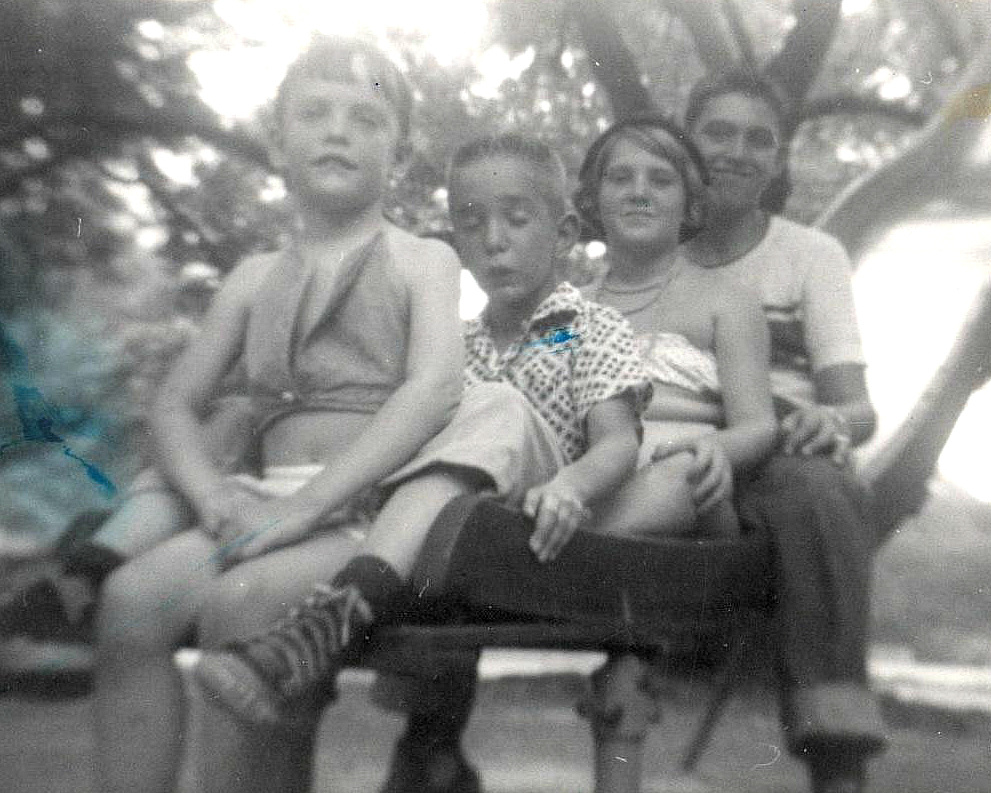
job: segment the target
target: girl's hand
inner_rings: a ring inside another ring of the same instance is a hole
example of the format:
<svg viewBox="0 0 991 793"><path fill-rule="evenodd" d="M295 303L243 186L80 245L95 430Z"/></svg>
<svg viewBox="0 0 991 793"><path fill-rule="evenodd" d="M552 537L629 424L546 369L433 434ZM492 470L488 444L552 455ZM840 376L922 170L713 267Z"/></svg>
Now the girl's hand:
<svg viewBox="0 0 991 793"><path fill-rule="evenodd" d="M731 497L733 490L733 476L731 464L724 450L711 436L704 436L696 439L677 442L658 444L651 457L652 463L682 452L689 452L693 457L688 477L693 486L692 499L698 514L704 514L714 508L718 503Z"/></svg>
<svg viewBox="0 0 991 793"><path fill-rule="evenodd" d="M809 456L828 453L835 464L842 467L847 461L852 444L852 440L849 423L841 411L834 407L825 405L812 405L792 412L781 421L781 429L784 434L783 447L784 454Z"/></svg>
<svg viewBox="0 0 991 793"><path fill-rule="evenodd" d="M541 563L553 560L570 540L575 532L588 517L588 511L572 486L556 478L543 485L530 489L524 499L523 510L526 515L535 521L536 528L529 541L529 546Z"/></svg>

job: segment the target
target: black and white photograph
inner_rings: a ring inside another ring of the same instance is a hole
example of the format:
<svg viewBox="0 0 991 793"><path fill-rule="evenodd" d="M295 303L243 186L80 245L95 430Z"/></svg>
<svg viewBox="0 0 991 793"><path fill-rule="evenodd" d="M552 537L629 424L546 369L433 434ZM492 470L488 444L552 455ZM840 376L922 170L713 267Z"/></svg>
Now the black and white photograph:
<svg viewBox="0 0 991 793"><path fill-rule="evenodd" d="M0 0L0 789L6 793L991 793L991 0Z"/></svg>

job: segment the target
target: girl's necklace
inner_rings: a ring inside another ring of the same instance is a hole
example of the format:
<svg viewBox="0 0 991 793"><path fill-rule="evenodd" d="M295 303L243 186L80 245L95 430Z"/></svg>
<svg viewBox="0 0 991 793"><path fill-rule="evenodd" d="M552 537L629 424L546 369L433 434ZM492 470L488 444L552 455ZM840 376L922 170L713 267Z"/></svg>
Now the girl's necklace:
<svg viewBox="0 0 991 793"><path fill-rule="evenodd" d="M682 263L680 259L669 267L663 276L646 287L628 288L619 288L608 285L604 279L600 287L600 291L619 296L623 305L620 312L626 315L636 314L653 306L665 292L682 268ZM644 295L649 295L645 302L638 305L630 306L625 304L625 300L629 297Z"/></svg>

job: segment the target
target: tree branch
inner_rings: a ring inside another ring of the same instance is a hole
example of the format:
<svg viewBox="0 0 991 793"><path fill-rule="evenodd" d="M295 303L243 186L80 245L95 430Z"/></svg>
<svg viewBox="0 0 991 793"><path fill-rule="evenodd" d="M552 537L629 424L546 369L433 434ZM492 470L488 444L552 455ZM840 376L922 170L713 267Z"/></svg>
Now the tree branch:
<svg viewBox="0 0 991 793"><path fill-rule="evenodd" d="M788 36L780 52L764 69L765 75L779 83L789 94L794 104L799 107L814 83L831 44L841 17L842 0L816 0L816 2L795 2L797 23Z"/></svg>
<svg viewBox="0 0 991 793"><path fill-rule="evenodd" d="M951 98L906 150L882 168L866 175L846 188L824 212L817 225L840 239L852 254L856 254L868 240L894 218L939 194L947 195L961 190L966 183L981 179L991 166L983 140L991 118L991 47L985 45L981 53L968 67Z"/></svg>
<svg viewBox="0 0 991 793"><path fill-rule="evenodd" d="M609 99L615 118L619 120L658 111L650 95L641 81L641 75L635 59L623 40L615 21L605 8L601 0L575 0L572 4L586 51L593 64L595 77L600 83Z"/></svg>
<svg viewBox="0 0 991 793"><path fill-rule="evenodd" d="M694 39L699 56L709 73L721 73L739 68L745 57L740 49L739 42L732 27L720 10L714 0L666 0L666 4L673 14L677 15L690 31Z"/></svg>
<svg viewBox="0 0 991 793"><path fill-rule="evenodd" d="M737 6L734 0L720 0L723 14L732 33L737 45L742 66L752 71L757 71L758 67L756 56L748 36Z"/></svg>
<svg viewBox="0 0 991 793"><path fill-rule="evenodd" d="M225 273L232 265L230 254L224 249L223 236L187 207L183 206L180 200L170 191L166 182L161 176L151 157L144 152L138 159L141 175L140 182L144 184L161 207L172 216L174 224L180 228L194 232L199 237L199 247L210 262Z"/></svg>
<svg viewBox="0 0 991 793"><path fill-rule="evenodd" d="M838 114L863 115L875 114L884 116L911 126L921 128L928 122L929 117L921 111L910 108L903 104L882 100L873 96L867 96L850 93L843 93L821 97L805 103L800 112L801 122L809 121L820 117Z"/></svg>

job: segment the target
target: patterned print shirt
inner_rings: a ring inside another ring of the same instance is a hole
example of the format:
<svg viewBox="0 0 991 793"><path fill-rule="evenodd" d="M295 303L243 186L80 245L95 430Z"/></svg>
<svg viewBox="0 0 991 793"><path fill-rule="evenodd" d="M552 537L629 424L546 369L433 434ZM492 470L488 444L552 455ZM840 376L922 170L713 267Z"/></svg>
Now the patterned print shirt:
<svg viewBox="0 0 991 793"><path fill-rule="evenodd" d="M565 282L540 304L517 338L500 355L485 323L485 315L465 322L464 333L467 356L465 375L467 387L479 382L506 382L521 392L556 433L563 453L570 464L587 450L586 417L595 404L623 395L630 398L638 417L650 402L652 389L634 345L631 328L621 314L613 309L587 301L575 287Z"/></svg>

